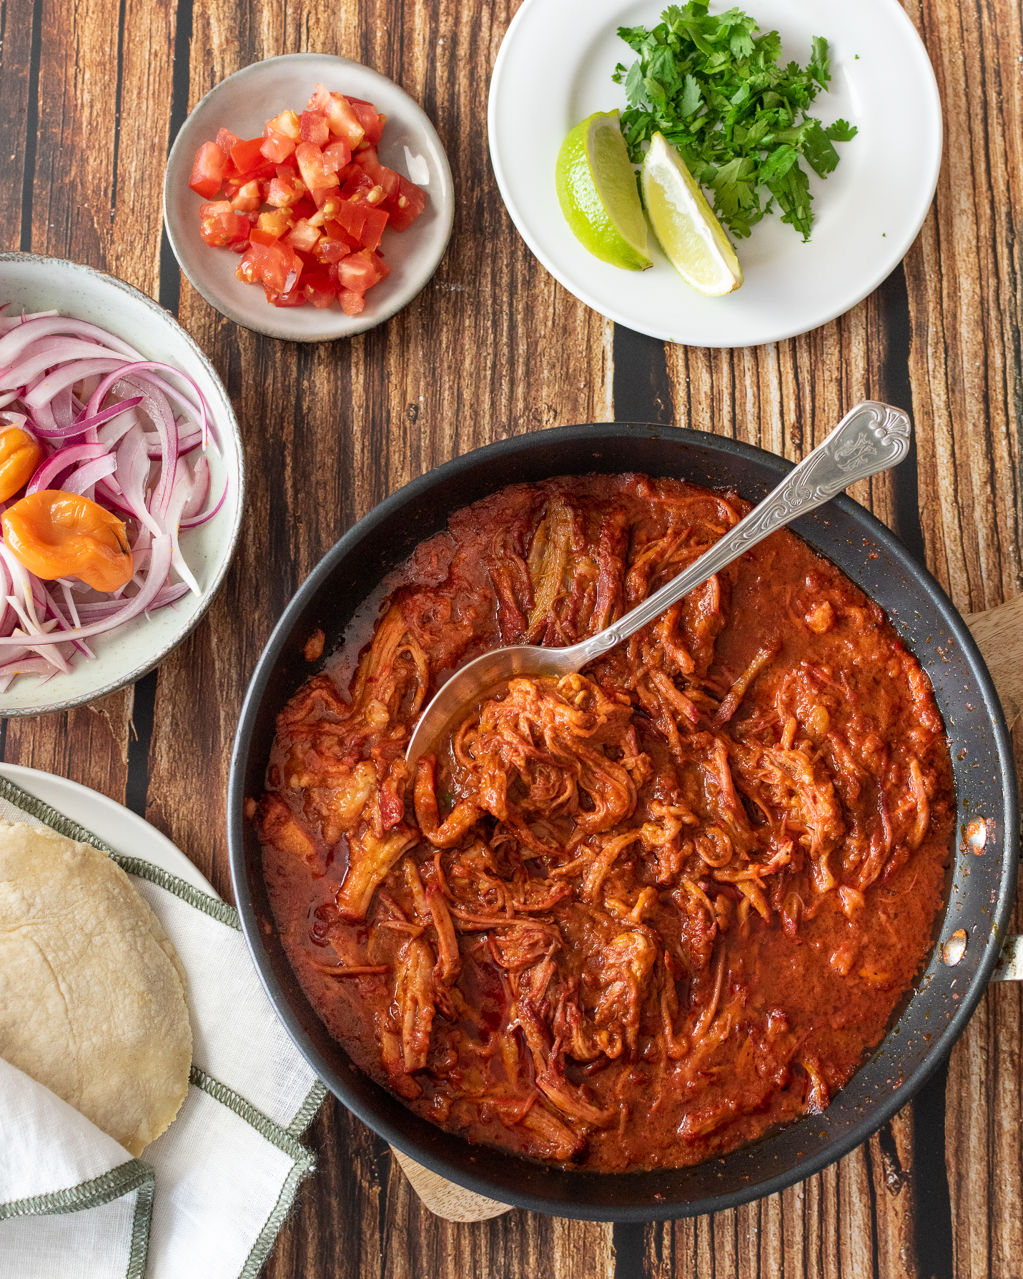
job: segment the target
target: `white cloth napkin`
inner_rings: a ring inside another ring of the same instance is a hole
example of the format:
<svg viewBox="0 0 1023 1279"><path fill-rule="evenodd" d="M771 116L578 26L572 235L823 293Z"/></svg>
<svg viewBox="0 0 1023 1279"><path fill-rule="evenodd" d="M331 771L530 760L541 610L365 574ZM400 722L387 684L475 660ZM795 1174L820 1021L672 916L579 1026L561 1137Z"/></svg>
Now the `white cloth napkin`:
<svg viewBox="0 0 1023 1279"><path fill-rule="evenodd" d="M159 917L186 970L194 1044L190 1086L181 1110L169 1129L137 1159L46 1088L0 1058L0 1279L252 1279L258 1273L288 1212L300 1183L313 1167L312 1155L299 1141L326 1093L281 1027L257 978L231 907L157 867L117 850L0 776L0 819L45 824L114 855Z"/></svg>

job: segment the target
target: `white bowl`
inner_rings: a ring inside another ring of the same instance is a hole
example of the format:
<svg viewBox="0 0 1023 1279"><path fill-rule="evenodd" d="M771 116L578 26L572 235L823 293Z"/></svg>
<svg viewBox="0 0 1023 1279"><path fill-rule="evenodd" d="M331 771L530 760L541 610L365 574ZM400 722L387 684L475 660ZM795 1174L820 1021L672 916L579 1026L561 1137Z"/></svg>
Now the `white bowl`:
<svg viewBox="0 0 1023 1279"><path fill-rule="evenodd" d="M313 53L299 53L272 58L243 68L214 87L195 107L180 130L169 153L164 183L164 221L169 241L180 265L194 287L217 310L244 327L269 336L296 341L324 341L358 334L387 320L414 298L434 274L450 239L454 208L452 178L446 154L431 121L411 97L385 76L349 59ZM279 309L267 303L260 287L244 283L234 276L239 257L229 249L210 248L200 238L198 211L201 199L187 186L197 149L223 126L242 138L260 136L267 120L286 108L301 111L318 81L333 90L370 101L388 118L378 150L382 161L427 191L426 209L408 229L399 233L385 228L381 251L392 273L367 294L365 311L350 317L336 304L320 310L311 305Z"/></svg>
<svg viewBox="0 0 1023 1279"><path fill-rule="evenodd" d="M77 657L70 673L59 673L44 681L40 676L19 676L0 697L0 716L23 716L61 710L99 698L142 677L187 636L204 614L222 582L238 539L243 501L243 465L241 441L233 408L224 388L208 359L172 316L150 298L124 282L92 268L60 259L15 253L0 255L0 301L16 311L58 310L64 314L100 325L151 358L176 366L197 384L207 402L221 451L210 445L211 493L219 496L227 482L227 495L218 513L204 525L181 535L181 549L201 588L201 596L190 595L89 641L95 659Z"/></svg>

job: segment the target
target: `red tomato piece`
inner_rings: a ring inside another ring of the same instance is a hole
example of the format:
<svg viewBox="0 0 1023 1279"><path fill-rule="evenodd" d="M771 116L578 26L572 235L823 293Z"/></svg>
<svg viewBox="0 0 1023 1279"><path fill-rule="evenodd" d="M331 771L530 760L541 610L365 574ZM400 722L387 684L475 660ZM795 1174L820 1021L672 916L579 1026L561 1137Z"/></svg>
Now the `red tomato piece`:
<svg viewBox="0 0 1023 1279"><path fill-rule="evenodd" d="M342 198L349 199L364 198L375 185L373 181L354 161L345 171L347 176L341 189Z"/></svg>
<svg viewBox="0 0 1023 1279"><path fill-rule="evenodd" d="M387 211L380 208L367 207L365 211L365 221L361 239L362 244L366 249L374 250L379 247L383 230L388 223L389 215Z"/></svg>
<svg viewBox="0 0 1023 1279"><path fill-rule="evenodd" d="M237 136L225 128L220 128L216 136L216 144L229 159L232 148L241 140Z"/></svg>
<svg viewBox="0 0 1023 1279"><path fill-rule="evenodd" d="M423 190L403 176L399 175L399 190L396 196L387 201L386 206L390 213L390 226L399 232L407 229L423 211L426 201L426 196Z"/></svg>
<svg viewBox="0 0 1023 1279"><path fill-rule="evenodd" d="M330 234L329 229L317 243L314 254L317 260L326 265L335 265L352 252L353 246L344 238ZM338 227L338 223L329 223L327 228Z"/></svg>
<svg viewBox="0 0 1023 1279"><path fill-rule="evenodd" d="M258 180L253 179L246 182L239 188L231 200L231 207L237 211L244 212L252 212L259 209L263 201L261 186Z"/></svg>
<svg viewBox="0 0 1023 1279"><path fill-rule="evenodd" d="M256 176L257 171L266 169L270 164L270 173L274 172L271 164L262 153L263 136L240 141L231 149L231 160L238 174L244 177Z"/></svg>
<svg viewBox="0 0 1023 1279"><path fill-rule="evenodd" d="M305 219L298 220L285 237L287 241L294 249L304 252L312 252L320 239L322 234L318 228Z"/></svg>
<svg viewBox="0 0 1023 1279"><path fill-rule="evenodd" d="M304 185L296 174L294 178L275 176L266 186L265 201L272 206L279 208L285 208L295 205L305 191Z"/></svg>
<svg viewBox="0 0 1023 1279"><path fill-rule="evenodd" d="M381 261L375 254L367 250L362 250L345 257L338 265L338 280L342 287L357 293L364 293L383 277L379 268Z"/></svg>
<svg viewBox="0 0 1023 1279"><path fill-rule="evenodd" d="M307 301L317 308L325 308L330 306L338 294L338 286L336 280L332 279L328 271L315 268L307 268L302 275L301 287Z"/></svg>
<svg viewBox="0 0 1023 1279"><path fill-rule="evenodd" d="M326 113L330 132L336 137L345 140L353 151L364 142L365 131L348 100L342 94L332 93Z"/></svg>
<svg viewBox="0 0 1023 1279"><path fill-rule="evenodd" d="M264 285L264 292L268 302L277 307L289 307L305 305L306 299L305 291L301 285L297 284L289 291L284 293L277 293Z"/></svg>
<svg viewBox="0 0 1023 1279"><path fill-rule="evenodd" d="M356 246L361 245L367 219L368 207L364 202L357 202L346 199L341 199L335 219Z"/></svg>
<svg viewBox="0 0 1023 1279"><path fill-rule="evenodd" d="M265 135L269 136L272 132L283 134L295 142L299 141L301 137L301 128L298 113L290 109L284 111L267 122L264 131Z"/></svg>
<svg viewBox="0 0 1023 1279"><path fill-rule="evenodd" d="M342 287L338 293L338 299L345 314L354 315L361 313L365 307L365 297L363 293L356 292Z"/></svg>
<svg viewBox="0 0 1023 1279"><path fill-rule="evenodd" d="M260 149L262 155L268 160L278 165L288 158L294 152L296 144L294 139L283 133L276 131L269 131L263 139Z"/></svg>
<svg viewBox="0 0 1023 1279"><path fill-rule="evenodd" d="M323 147L323 155L324 165L328 172L337 173L348 165L351 159L351 151L346 141L342 139L337 139Z"/></svg>
<svg viewBox="0 0 1023 1279"><path fill-rule="evenodd" d="M316 215L317 211L317 206L307 193L301 196L291 207L292 216L297 220L303 218L310 219Z"/></svg>
<svg viewBox="0 0 1023 1279"><path fill-rule="evenodd" d="M275 209L260 213L254 229L265 232L276 238L281 238L289 232L292 226L292 219L288 212L282 209Z"/></svg>
<svg viewBox="0 0 1023 1279"><path fill-rule="evenodd" d="M323 188L309 193L319 213L324 217L336 216L336 210L340 200L338 188L336 186L332 188Z"/></svg>
<svg viewBox="0 0 1023 1279"><path fill-rule="evenodd" d="M358 163L362 169L375 185L379 185L384 193L383 197L385 201L397 195L399 190L399 173L380 163L376 148L372 146L366 146L359 150Z"/></svg>
<svg viewBox="0 0 1023 1279"><path fill-rule="evenodd" d="M248 238L251 227L250 220L242 214L236 212L227 200L213 203L204 203L199 206L200 226L200 234L205 243L213 247L225 247L238 243L244 243Z"/></svg>
<svg viewBox="0 0 1023 1279"><path fill-rule="evenodd" d="M307 109L301 113L301 140L322 147L328 142L330 135L326 115L320 111L311 111Z"/></svg>
<svg viewBox="0 0 1023 1279"><path fill-rule="evenodd" d="M205 142L199 148L196 154L189 182L190 189L207 199L218 193L223 183L227 168L228 157L215 142Z"/></svg>
<svg viewBox="0 0 1023 1279"><path fill-rule="evenodd" d="M314 197L317 191L336 186L339 182L336 172L328 172L325 166L322 152L318 146L309 142L302 142L297 146L295 154L302 180Z"/></svg>
<svg viewBox="0 0 1023 1279"><path fill-rule="evenodd" d="M256 279L267 289L276 294L289 293L296 285L304 265L293 249L279 240L272 240L267 244L255 240L255 228L249 249L239 266L239 273L246 262L250 263Z"/></svg>
<svg viewBox="0 0 1023 1279"><path fill-rule="evenodd" d="M381 138L386 116L378 113L371 103L357 98L349 97L348 101L364 132L366 141L375 146Z"/></svg>

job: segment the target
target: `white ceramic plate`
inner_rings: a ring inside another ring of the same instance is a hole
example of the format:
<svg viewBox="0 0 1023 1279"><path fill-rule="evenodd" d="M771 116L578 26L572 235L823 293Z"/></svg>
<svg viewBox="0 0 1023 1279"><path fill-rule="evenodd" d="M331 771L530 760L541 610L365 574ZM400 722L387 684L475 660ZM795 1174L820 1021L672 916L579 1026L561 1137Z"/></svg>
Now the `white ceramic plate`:
<svg viewBox="0 0 1023 1279"><path fill-rule="evenodd" d="M103 696L143 676L187 636L208 608L226 573L238 537L243 503L243 466L241 442L232 405L214 369L192 338L153 300L120 280L88 267L58 259L22 254L0 254L0 302L25 311L54 310L101 325L152 359L175 365L195 381L207 401L222 452L210 446L211 493L219 495L227 483L227 497L217 514L204 525L181 535L182 552L200 584L202 596L190 595L90 641L95 659L77 658L71 671L44 681L39 676L20 676L0 697L0 715L29 715L64 709Z"/></svg>
<svg viewBox="0 0 1023 1279"><path fill-rule="evenodd" d="M656 248L654 267L641 273L622 270L595 259L575 239L561 214L554 185L555 158L567 129L592 113L626 107L624 89L610 80L617 62L630 65L636 55L617 35L618 25L655 25L664 6L657 0L525 0L508 30L494 69L489 102L490 150L499 188L516 226L537 258L575 296L612 320L657 338L702 347L742 347L777 341L820 326L853 307L896 267L917 235L932 200L940 163L942 137L939 99L933 71L921 41L897 0L743 0L763 31L778 29L783 41L783 59L809 60L811 37L820 34L829 40L832 71L831 90L819 95L811 112L828 123L842 116L860 128L853 141L837 144L841 163L825 182L811 176L815 219L810 243L772 213L736 244L746 279L739 291L721 298L704 298L685 285Z"/></svg>
<svg viewBox="0 0 1023 1279"><path fill-rule="evenodd" d="M191 885L213 896L218 896L212 886L186 856L167 838L137 814L98 792L59 776L26 767L0 763L0 774L33 795L82 825L122 854L140 858L184 880Z"/></svg>
<svg viewBox="0 0 1023 1279"><path fill-rule="evenodd" d="M349 59L312 53L279 56L248 66L216 85L191 112L170 150L164 183L164 222L173 251L192 284L213 307L244 327L269 336L297 341L322 341L358 334L390 318L420 292L436 270L450 238L454 207L452 179L445 151L430 120L414 100L385 76ZM348 317L337 304L321 310L310 305L277 309L266 302L261 288L241 282L234 275L239 258L232 250L209 248L200 238L198 212L201 199L187 187L195 155L202 142L213 140L221 126L244 138L261 135L266 121L286 108L301 111L318 81L337 91L372 102L388 118L378 150L382 162L421 186L428 193L425 210L405 232L384 231L381 251L392 273L368 293L364 312Z"/></svg>

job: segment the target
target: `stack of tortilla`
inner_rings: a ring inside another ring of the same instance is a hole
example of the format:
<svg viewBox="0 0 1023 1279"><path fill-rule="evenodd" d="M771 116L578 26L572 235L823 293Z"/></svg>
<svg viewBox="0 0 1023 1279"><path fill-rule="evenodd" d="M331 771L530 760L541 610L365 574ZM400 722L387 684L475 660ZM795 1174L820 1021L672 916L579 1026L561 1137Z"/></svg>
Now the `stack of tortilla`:
<svg viewBox="0 0 1023 1279"><path fill-rule="evenodd" d="M0 1056L54 1091L135 1155L169 1126L187 1094L192 1045L183 968L157 917L116 862L96 848L67 838L48 828L0 822Z"/></svg>

